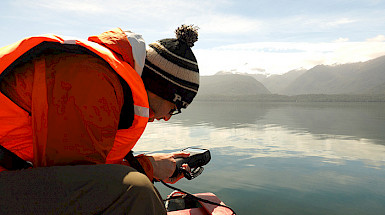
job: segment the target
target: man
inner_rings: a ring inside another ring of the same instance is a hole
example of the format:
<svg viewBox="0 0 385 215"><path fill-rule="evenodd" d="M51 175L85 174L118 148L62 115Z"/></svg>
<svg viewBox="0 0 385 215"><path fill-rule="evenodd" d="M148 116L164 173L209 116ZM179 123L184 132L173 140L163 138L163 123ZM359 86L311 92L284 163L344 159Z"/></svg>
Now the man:
<svg viewBox="0 0 385 215"><path fill-rule="evenodd" d="M144 131L147 121L167 120L191 103L197 92L199 85L198 65L191 48L197 39L197 29L193 26L183 25L176 30L177 38L160 40L149 45L147 51L141 50L143 44L140 37L115 29L96 36L89 37L87 41L67 39L53 35L27 38L14 44L0 49L0 146L0 193L0 214L162 214L166 213L160 196L150 181L155 180L164 180L172 184L183 176L170 178L175 170L175 158L189 156L184 153L141 155L134 158L130 152ZM25 161L32 163L34 168L23 169L29 165ZM146 53L145 62L143 67L144 60L139 53ZM133 166L146 175L139 173L129 166Z"/></svg>

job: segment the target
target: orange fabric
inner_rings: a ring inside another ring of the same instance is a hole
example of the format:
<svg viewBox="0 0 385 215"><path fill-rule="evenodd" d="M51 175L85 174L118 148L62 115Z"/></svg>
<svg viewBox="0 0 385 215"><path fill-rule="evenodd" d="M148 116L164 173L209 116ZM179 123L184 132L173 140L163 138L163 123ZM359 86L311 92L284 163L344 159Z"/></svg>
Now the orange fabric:
<svg viewBox="0 0 385 215"><path fill-rule="evenodd" d="M143 81L138 73L133 70L134 66L130 65L130 63L124 60L122 61L119 56L132 56L131 49L126 46L121 46L122 42L118 43L109 44L109 49L119 45L119 48L114 48L114 52L112 52L108 49L102 49L100 45L94 45L97 43L87 43L83 41L77 43L95 52L110 64L121 77L128 83L129 83L130 87L133 91L132 95L133 95L134 102L140 106L148 108L149 107L148 102L147 93L144 87ZM115 29L116 31L117 34L120 34L120 38L124 41L129 43L126 37L122 37L123 31L119 29ZM138 118L141 122L139 123L147 123L148 119ZM108 31L109 34L111 34L115 31ZM100 37L98 36L93 36L91 38ZM129 70L131 72L126 72L125 70ZM126 54L131 52L131 55ZM124 70L121 69L123 66ZM102 39L99 40L102 41Z"/></svg>
<svg viewBox="0 0 385 215"><path fill-rule="evenodd" d="M7 67L28 50L34 47L44 41L57 42L63 42L63 39L54 35L43 35L45 36L41 36L26 38L10 45L0 48L0 62L1 60L0 69L0 73L2 73Z"/></svg>
<svg viewBox="0 0 385 215"><path fill-rule="evenodd" d="M44 58L40 58L34 62L34 72L33 83L31 111L32 121L33 139L33 143L34 158L33 163L37 166L46 166L48 165L45 159L47 141L48 124L47 120L48 105L47 98L46 75L46 63Z"/></svg>
<svg viewBox="0 0 385 215"><path fill-rule="evenodd" d="M132 67L134 68L134 60L132 52L132 47L129 42L126 35L125 34L120 28L115 28L115 29L103 33L97 36L90 36L87 40L103 45L108 48L121 55L124 61L128 62L131 66Z"/></svg>
<svg viewBox="0 0 385 215"><path fill-rule="evenodd" d="M113 147L114 139L117 128L121 108L123 104L123 92L118 77L103 60L90 55L86 55L62 53L54 55L43 56L20 67L16 67L1 84L6 83L6 89L19 89L26 83L33 83L32 96L29 105L32 115L34 166L46 166L76 164L96 164L105 163L108 152ZM18 104L19 96L8 95L7 95ZM26 73L24 72L27 67L36 69L35 71ZM25 74L16 81L16 77L20 76ZM32 143L28 146L32 147Z"/></svg>
<svg viewBox="0 0 385 215"><path fill-rule="evenodd" d="M113 85L115 95L116 105L111 105L106 101L97 101L105 106L94 108L96 107L79 104L73 108L78 110L63 110L63 99L67 102L69 107L74 103L73 96L69 92L74 86L65 81L56 84L57 88L53 87L51 77L53 71L70 71L69 65L77 59L69 57L68 62L56 59L51 61L47 56L33 63L32 68L36 73L32 80L40 85L33 85L31 117L28 112L19 107L2 94L0 94L0 101L2 105L0 109L0 144L9 149L25 160L33 161L36 166L40 166L94 163L117 163L124 164L123 158L133 147L145 129L149 117L134 115L133 125L128 129L116 131L120 111L119 90L112 81L103 82ZM113 35L114 30L107 33L111 36L90 37L93 41L99 40L104 46L114 50L114 52L95 43L76 40L76 44L83 46L100 56L127 82L131 89L133 94L134 105L149 108L146 91L140 77L131 66L133 61L125 62L133 52L125 52L131 48L121 29L117 29L115 38ZM50 36L32 37L0 49L0 73L25 52L44 41L62 43L66 41L60 37L51 35ZM95 93L96 87L92 88L92 80L83 76L79 79L78 85ZM92 116L96 119L110 118L113 125L103 125L104 122L92 122L88 124L86 118ZM149 159L141 159L146 172L152 177L152 167ZM82 126L78 127L72 121L77 117L84 121ZM83 144L84 136L91 136L92 144ZM50 120L59 117L66 126L60 125ZM63 77L76 77L77 73L73 74L69 73ZM80 87L74 95L82 97ZM47 95L37 96L47 88ZM83 99L89 99L89 95L83 92ZM105 111L104 116L99 115L96 111ZM47 108L47 102L51 104L56 108ZM80 115L89 111L89 116ZM106 42L108 38L112 38L113 42ZM58 127L52 130L52 123ZM108 111L108 106L116 109ZM75 135L79 142L73 141ZM76 133L70 137L68 136L71 132ZM83 64L88 64L89 60L85 60ZM73 113L78 111L79 115L66 113ZM94 71L89 68L84 71ZM44 81L44 75L49 78ZM99 75L100 79L107 78ZM68 94L64 93L67 88ZM65 131L64 127L70 129ZM121 60L120 54L124 60ZM108 142L105 138L110 139ZM103 70L99 68L99 72ZM121 38L121 41L116 38Z"/></svg>
<svg viewBox="0 0 385 215"><path fill-rule="evenodd" d="M7 97L0 93L0 117L1 121L0 126L0 144L4 147L10 150L23 159L28 161L32 161L33 157L32 141L32 137L31 118L28 113L22 109L10 100ZM0 166L0 171L6 170Z"/></svg>
<svg viewBox="0 0 385 215"><path fill-rule="evenodd" d="M113 42L108 43L108 45L104 44L105 46L114 50L112 53L109 49L103 49L99 46L95 46L95 43L87 43L83 41L79 41L78 44L83 46L95 52L109 63L122 78L128 82L132 92L134 103L139 106L149 108L147 93L141 78L138 73L134 71L132 66L126 61L121 61L119 56L128 56L127 53L131 53L132 57L131 46L123 46L122 43L129 43L124 33L120 28L105 32L98 36L92 36L88 38L91 41L103 42L107 38L112 38ZM118 130L115 139L114 147L111 150L107 158L107 163L118 163L134 146L136 142L144 131L144 127L138 125L146 125L148 121L148 117L145 117L134 115L134 122L132 128ZM126 72L121 70L121 66L133 72ZM121 38L121 42L116 42L116 38ZM118 36L110 36L115 33Z"/></svg>
<svg viewBox="0 0 385 215"><path fill-rule="evenodd" d="M47 79L48 99L48 103L51 107L47 111L47 120L49 125L47 135L46 151L44 160L49 165L86 164L96 164L105 163L107 155L113 146L114 140L118 125L121 108L123 104L123 92L118 77L106 64L103 60L89 55L69 54L64 54L45 57L47 61L47 69L46 73Z"/></svg>

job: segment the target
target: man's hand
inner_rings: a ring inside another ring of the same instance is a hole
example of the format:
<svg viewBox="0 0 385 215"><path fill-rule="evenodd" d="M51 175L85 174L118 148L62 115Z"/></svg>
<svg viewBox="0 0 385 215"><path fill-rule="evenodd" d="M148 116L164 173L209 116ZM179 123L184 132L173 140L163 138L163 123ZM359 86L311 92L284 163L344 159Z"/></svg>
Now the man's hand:
<svg viewBox="0 0 385 215"><path fill-rule="evenodd" d="M154 178L162 180L167 183L174 183L180 179L183 178L183 174L179 174L177 177L171 178L170 178L174 172L176 168L176 163L175 158L180 158L180 157L184 158L189 156L189 153L181 152L176 152L178 153L160 154L161 153L155 154L147 155L152 164L154 173L153 171ZM186 168L188 171L189 169L187 164L183 164L182 167Z"/></svg>

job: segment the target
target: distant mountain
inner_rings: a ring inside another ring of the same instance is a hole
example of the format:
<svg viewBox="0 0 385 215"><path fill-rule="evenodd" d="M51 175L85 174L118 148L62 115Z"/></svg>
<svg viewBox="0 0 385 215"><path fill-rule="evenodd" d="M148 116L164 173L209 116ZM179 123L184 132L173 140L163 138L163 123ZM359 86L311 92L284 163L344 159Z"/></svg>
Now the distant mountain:
<svg viewBox="0 0 385 215"><path fill-rule="evenodd" d="M384 86L385 84L385 56L364 62L347 64L332 66L319 65L307 71L293 81L283 90L284 94L288 95L311 94L365 94L369 93L376 94L385 94Z"/></svg>
<svg viewBox="0 0 385 215"><path fill-rule="evenodd" d="M246 74L254 78L260 82L271 92L275 94L286 94L285 89L295 80L300 76L306 72L307 70L303 69L300 69L296 70L292 70L284 74L280 75L275 74L267 76L268 75L260 74Z"/></svg>
<svg viewBox="0 0 385 215"><path fill-rule="evenodd" d="M200 81L200 85L198 95L224 95L228 96L247 95L251 95L272 94L265 86L255 79L249 76L242 75L236 74L221 74L223 75L217 74L219 75L207 76L201 76Z"/></svg>
<svg viewBox="0 0 385 215"><path fill-rule="evenodd" d="M261 95L276 94L288 96L301 95L307 95L311 94L316 95L317 100L341 99L334 97L329 97L320 99L323 95L378 95L382 98L385 94L385 55L373 60L362 62L328 66L329 65L319 65L307 70L293 70L281 75L253 74L243 73L233 74L232 71L228 72L220 72L213 76L202 76L200 88L198 95L224 95L228 96L247 95ZM370 97L362 99L372 100ZM347 96L348 100L354 100ZM283 100L280 96L278 99ZM264 96L263 99L268 98Z"/></svg>
<svg viewBox="0 0 385 215"><path fill-rule="evenodd" d="M363 92L366 94L385 94L385 83L378 85L372 88L367 91Z"/></svg>

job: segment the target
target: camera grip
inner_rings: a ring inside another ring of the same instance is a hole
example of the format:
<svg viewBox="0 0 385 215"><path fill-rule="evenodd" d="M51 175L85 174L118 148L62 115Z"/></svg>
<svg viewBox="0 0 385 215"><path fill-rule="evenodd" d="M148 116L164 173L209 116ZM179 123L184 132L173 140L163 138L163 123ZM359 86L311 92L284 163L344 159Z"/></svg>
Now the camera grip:
<svg viewBox="0 0 385 215"><path fill-rule="evenodd" d="M175 158L176 164L176 168L172 176L171 177L171 178L175 177L180 173L181 173L180 169L185 160L184 158Z"/></svg>

